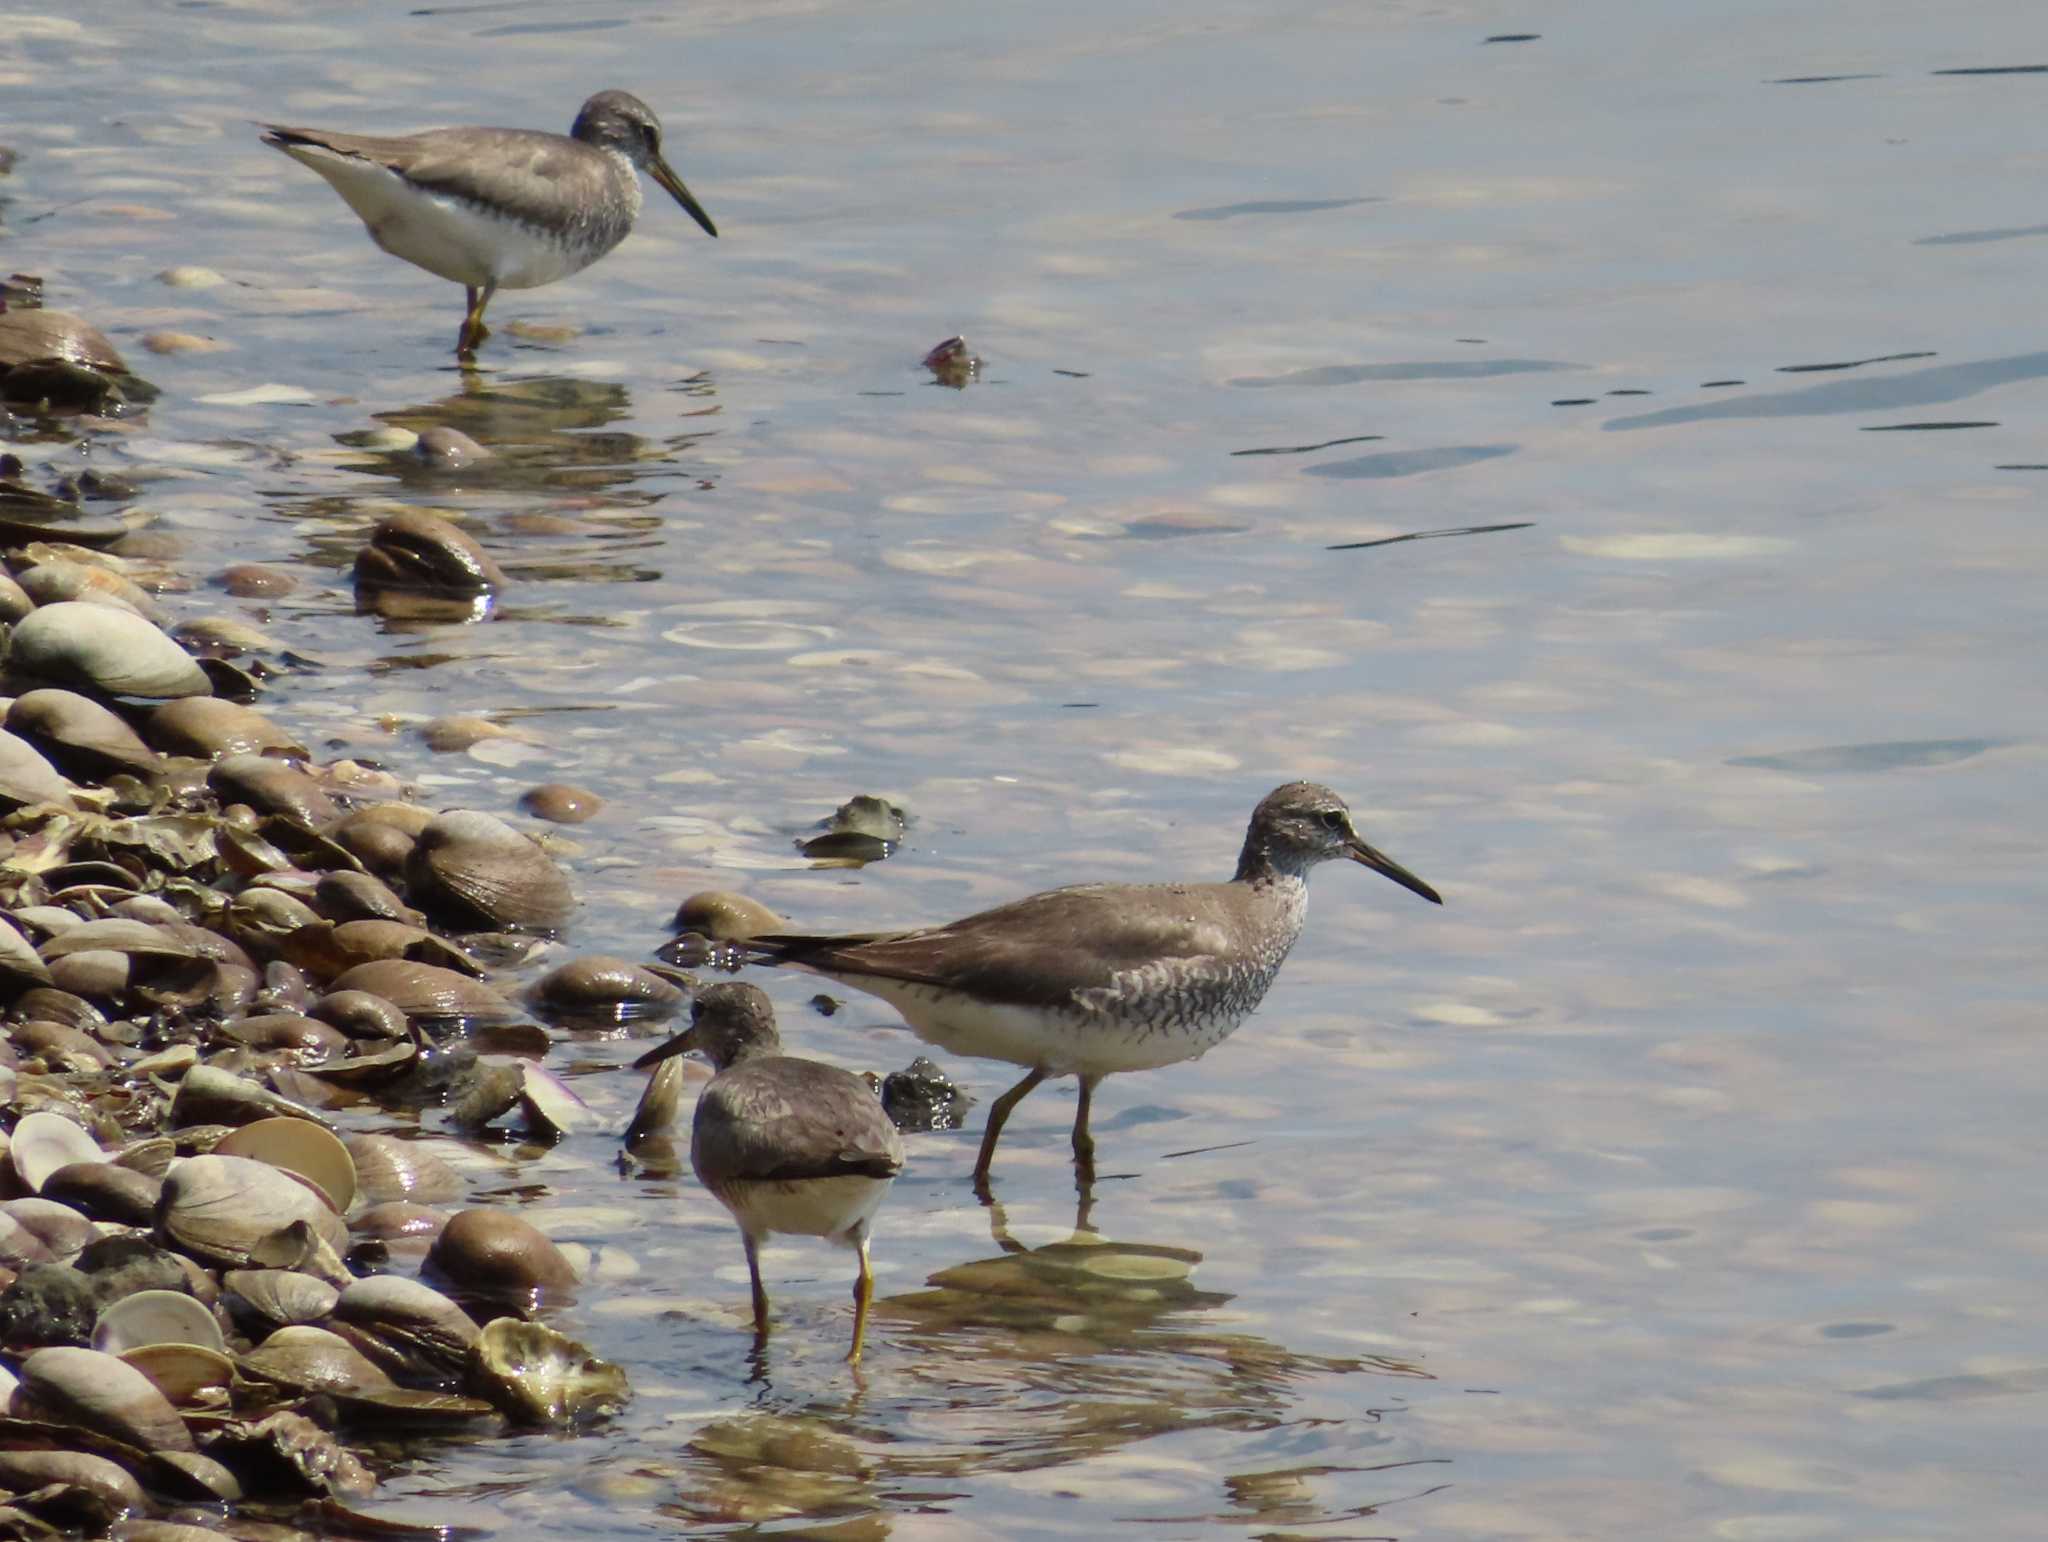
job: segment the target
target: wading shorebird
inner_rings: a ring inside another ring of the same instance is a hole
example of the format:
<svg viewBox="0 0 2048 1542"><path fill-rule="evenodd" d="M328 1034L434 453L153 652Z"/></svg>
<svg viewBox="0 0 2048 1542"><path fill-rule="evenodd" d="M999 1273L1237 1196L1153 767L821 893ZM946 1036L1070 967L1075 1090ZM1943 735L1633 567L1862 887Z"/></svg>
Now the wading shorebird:
<svg viewBox="0 0 2048 1542"><path fill-rule="evenodd" d="M761 1279L758 1248L773 1233L822 1237L858 1252L851 1363L859 1363L873 1287L868 1250L871 1221L904 1163L903 1143L870 1084L853 1072L783 1053L770 999L755 986L727 982L701 990L693 1002L691 1027L635 1061L639 1069L693 1050L703 1053L717 1073L698 1097L692 1128L691 1163L700 1181L729 1211L741 1231L750 1274L757 1345L768 1334L768 1301Z"/></svg>
<svg viewBox="0 0 2048 1542"><path fill-rule="evenodd" d="M585 102L567 136L532 130L485 127L444 128L400 137L379 137L264 124L264 142L319 172L357 214L378 246L422 269L465 286L468 306L455 351L467 361L487 335L483 311L498 289L539 287L580 271L614 249L631 230L643 203L637 174L643 171L674 198L708 234L716 238L716 226L661 155L661 127L653 111L629 92L600 91Z"/></svg>
<svg viewBox="0 0 2048 1542"><path fill-rule="evenodd" d="M1274 789L1253 811L1234 877L1222 883L1088 884L1039 893L945 925L905 932L837 935L761 934L735 945L744 960L805 967L888 1002L921 1038L955 1053L1025 1066L1025 1076L991 1104L974 1174L976 1189L985 1193L991 1161L1004 1123L1019 1101L1047 1078L1073 1075L1080 1081L1072 1149L1083 1182L1093 1177L1093 1141L1087 1129L1094 1087L1108 1074L1156 1068L1198 1057L1232 1033L1259 1004L1305 924L1308 873L1321 862L1347 858L1377 871L1432 903L1443 903L1435 889L1368 844L1353 827L1345 802L1325 786L1298 781Z"/></svg>

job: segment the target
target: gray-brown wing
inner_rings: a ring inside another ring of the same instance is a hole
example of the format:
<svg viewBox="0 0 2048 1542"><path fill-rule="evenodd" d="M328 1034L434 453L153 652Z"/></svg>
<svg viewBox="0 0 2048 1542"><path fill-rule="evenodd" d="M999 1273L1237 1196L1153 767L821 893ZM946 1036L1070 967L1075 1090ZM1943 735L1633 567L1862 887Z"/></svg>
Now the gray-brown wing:
<svg viewBox="0 0 2048 1542"><path fill-rule="evenodd" d="M935 928L904 933L845 936L764 935L749 939L744 948L768 961L811 965L827 972L952 987L989 999L1022 1005L1071 1004L1079 993L1115 989L1123 973L1165 960L1190 961L1234 954L1233 906L1241 897L1234 885L1086 885L1045 892Z"/></svg>
<svg viewBox="0 0 2048 1542"><path fill-rule="evenodd" d="M730 1180L781 1181L855 1175L888 1180L900 1172L905 1158L901 1138L870 1086L857 1075L822 1063L793 1057L774 1056L748 1060L716 1077L700 1096L693 1122L692 1164L707 1184Z"/></svg>
<svg viewBox="0 0 2048 1542"><path fill-rule="evenodd" d="M266 125L266 141L281 148L298 142L381 165L425 189L474 200L484 198L499 207L529 218L560 217L563 190L587 183L593 195L604 190L612 174L611 164L598 152L568 137L532 130L479 127L436 130L405 137L366 136Z"/></svg>

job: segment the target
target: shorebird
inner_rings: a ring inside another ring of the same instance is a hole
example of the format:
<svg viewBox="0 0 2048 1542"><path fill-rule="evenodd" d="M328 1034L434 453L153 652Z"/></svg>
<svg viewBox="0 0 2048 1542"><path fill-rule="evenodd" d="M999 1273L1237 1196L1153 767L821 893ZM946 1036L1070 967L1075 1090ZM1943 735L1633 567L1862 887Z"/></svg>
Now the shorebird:
<svg viewBox="0 0 2048 1542"><path fill-rule="evenodd" d="M768 1303L757 1258L760 1244L772 1233L818 1236L857 1250L859 1265L854 1289L855 1317L849 1363L859 1363L873 1285L869 1256L870 1223L905 1161L902 1141L870 1085L854 1072L783 1054L770 1000L752 984L724 983L702 990L693 1002L691 1026L634 1062L640 1069L693 1049L704 1054L717 1073L698 1098L692 1127L691 1163L700 1181L728 1210L741 1230L750 1274L757 1344L768 1334Z"/></svg>
<svg viewBox="0 0 2048 1542"><path fill-rule="evenodd" d="M955 1053L1025 1066L1025 1076L991 1104L974 1172L976 1190L986 1193L991 1161L1004 1124L1019 1101L1046 1079L1073 1074L1080 1082L1072 1145L1082 1181L1092 1178L1094 1147L1088 1127L1093 1090L1107 1074L1161 1067L1200 1056L1233 1032L1261 1001L1305 923L1308 872L1324 861L1347 858L1371 868L1433 903L1443 903L1435 890L1360 837L1341 798L1326 787L1299 781L1278 787L1257 805L1232 879L1223 883L1091 884L1045 891L945 925L905 932L837 935L761 934L736 944L744 960L803 966L888 1002L920 1037Z"/></svg>
<svg viewBox="0 0 2048 1542"><path fill-rule="evenodd" d="M349 203L379 247L431 273L464 285L469 303L456 348L458 359L470 359L488 334L483 312L498 288L534 288L578 272L609 252L628 235L643 204L637 172L645 171L714 238L716 226L661 155L661 127L653 111L629 92L600 91L585 102L567 136L524 129L465 127L432 130L401 137L377 137L264 124L264 142L314 169Z"/></svg>

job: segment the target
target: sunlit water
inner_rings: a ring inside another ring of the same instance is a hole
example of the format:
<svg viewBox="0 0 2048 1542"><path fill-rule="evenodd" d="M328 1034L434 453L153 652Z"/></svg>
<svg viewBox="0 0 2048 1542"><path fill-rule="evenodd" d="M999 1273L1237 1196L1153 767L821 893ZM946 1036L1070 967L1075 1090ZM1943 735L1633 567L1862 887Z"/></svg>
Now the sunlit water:
<svg viewBox="0 0 2048 1542"><path fill-rule="evenodd" d="M163 398L91 447L208 574L231 554L298 566L308 587L264 611L198 588L174 609L249 615L306 659L268 706L328 752L382 757L436 802L506 810L528 784L567 778L612 800L562 847L583 901L569 946L643 956L685 892L740 887L809 927L908 925L1079 877L1225 876L1252 802L1295 775L1335 783L1374 840L1445 891L1441 913L1357 869L1319 875L1307 935L1258 1018L1201 1063L1108 1082L1096 1107L1104 1176L1077 1238L1062 1086L1022 1104L996 1166L1000 1215L971 1199L972 1136L920 1136L878 1228L879 1307L863 1378L843 1370L851 1257L806 1244L769 1250L777 1335L752 1363L738 1237L686 1173L618 1175L613 1138L638 1092L630 1042L566 1036L556 1055L604 1121L552 1151L480 1150L475 1189L598 1251L597 1276L561 1324L628 1369L638 1400L594 1433L413 1451L380 1490L392 1515L597 1538L737 1527L840 1538L1005 1535L1862 1538L2037 1535L2042 1407L2043 664L2048 337L2039 330L2047 47L2034 6L1572 6L627 5L90 7L11 15L0 258L109 330ZM629 244L578 279L497 299L478 377L451 368L459 291L378 253L319 179L257 143L251 118L393 130L456 120L563 128L584 94L617 84L648 98L720 241L655 196ZM403 631L354 614L345 568L365 529L398 501L456 511L521 580L488 624ZM916 819L903 852L861 873L805 870L793 838L856 791L894 796ZM844 1065L900 1066L916 1046L877 1004L814 1015L815 981L766 977L794 1040ZM380 424L453 423L502 452L488 471L438 480L342 441ZM448 711L496 715L523 735L437 758L405 726ZM987 363L964 391L937 386L915 361L961 331ZM1341 552L1326 547L1412 531L1523 521L1534 528ZM166 328L217 338L223 351L152 357L140 337ZM60 435L17 446L43 478L82 454ZM986 1104L1010 1068L952 1064ZM174 263L218 269L212 290L157 282Z"/></svg>

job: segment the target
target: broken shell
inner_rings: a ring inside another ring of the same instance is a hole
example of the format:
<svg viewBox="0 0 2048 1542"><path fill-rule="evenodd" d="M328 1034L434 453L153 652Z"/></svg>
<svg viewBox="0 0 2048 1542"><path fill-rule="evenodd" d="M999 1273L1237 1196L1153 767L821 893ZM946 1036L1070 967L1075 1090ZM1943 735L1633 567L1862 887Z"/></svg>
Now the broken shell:
<svg viewBox="0 0 2048 1542"><path fill-rule="evenodd" d="M211 1124L244 1125L276 1115L310 1120L317 1124L325 1124L320 1116L291 1102L253 1081L213 1066L202 1064L193 1066L180 1081L169 1113L172 1128Z"/></svg>
<svg viewBox="0 0 2048 1542"><path fill-rule="evenodd" d="M90 1133L68 1118L52 1112L40 1111L24 1115L17 1123L11 1137L10 1154L16 1174L31 1193L39 1193L48 1177L59 1169L77 1163L102 1163L109 1157Z"/></svg>
<svg viewBox="0 0 2048 1542"><path fill-rule="evenodd" d="M354 1163L343 1141L330 1131L301 1118L277 1117L259 1120L237 1129L215 1148L216 1155L246 1157L294 1173L313 1185L337 1214L345 1214L353 1202L358 1188Z"/></svg>
<svg viewBox="0 0 2048 1542"><path fill-rule="evenodd" d="M188 1294L169 1290L143 1290L122 1298L103 1309L94 1330L91 1348L115 1355L148 1345L175 1344L196 1345L217 1351L225 1350L224 1338L213 1314Z"/></svg>
<svg viewBox="0 0 2048 1542"><path fill-rule="evenodd" d="M409 895L427 911L444 913L459 924L553 933L567 920L574 900L567 878L540 846L492 815L460 809L436 817L419 834L406 866Z"/></svg>
<svg viewBox="0 0 2048 1542"><path fill-rule="evenodd" d="M109 1354L85 1348L58 1347L37 1350L22 1363L16 1404L26 1403L54 1422L77 1425L106 1433L142 1450L193 1451L194 1442L182 1419L160 1391L139 1371Z"/></svg>
<svg viewBox="0 0 2048 1542"><path fill-rule="evenodd" d="M211 694L208 679L195 660L150 622L114 608L69 600L37 609L15 627L7 663L11 671L61 685L113 696L159 699Z"/></svg>
<svg viewBox="0 0 2048 1542"><path fill-rule="evenodd" d="M0 976L14 981L43 985L52 984L48 968L31 944L14 925L0 925ZM13 919L19 925L22 918L18 913Z"/></svg>
<svg viewBox="0 0 2048 1542"><path fill-rule="evenodd" d="M296 1223L303 1223L318 1240L337 1253L347 1245L346 1228L315 1190L286 1172L262 1162L234 1156L207 1155L189 1158L173 1167L166 1179L156 1223L161 1237L208 1263L243 1266L257 1259L267 1239Z"/></svg>
<svg viewBox="0 0 2048 1542"><path fill-rule="evenodd" d="M592 1355L584 1346L544 1325L507 1317L493 1320L483 1328L476 1345L471 1386L510 1415L530 1422L563 1425L598 1419L616 1412L631 1396L623 1370Z"/></svg>
<svg viewBox="0 0 2048 1542"><path fill-rule="evenodd" d="M0 1215L24 1228L42 1244L52 1258L69 1262L98 1236L98 1230L89 1219L69 1205L38 1196L13 1199L0 1204Z"/></svg>

